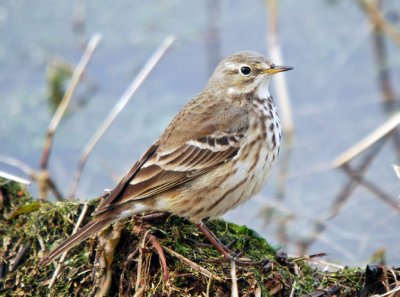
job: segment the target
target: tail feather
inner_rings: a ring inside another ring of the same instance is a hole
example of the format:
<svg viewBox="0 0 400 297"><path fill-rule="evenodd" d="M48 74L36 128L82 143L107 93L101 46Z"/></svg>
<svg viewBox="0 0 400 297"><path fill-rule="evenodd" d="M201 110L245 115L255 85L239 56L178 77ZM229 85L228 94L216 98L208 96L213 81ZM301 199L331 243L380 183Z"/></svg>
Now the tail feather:
<svg viewBox="0 0 400 297"><path fill-rule="evenodd" d="M112 223L113 219L106 219L104 220L95 220L90 222L68 238L60 244L60 245L47 255L40 261L40 265L43 266L47 265L63 253L69 250L77 245L89 237L95 234L102 229Z"/></svg>

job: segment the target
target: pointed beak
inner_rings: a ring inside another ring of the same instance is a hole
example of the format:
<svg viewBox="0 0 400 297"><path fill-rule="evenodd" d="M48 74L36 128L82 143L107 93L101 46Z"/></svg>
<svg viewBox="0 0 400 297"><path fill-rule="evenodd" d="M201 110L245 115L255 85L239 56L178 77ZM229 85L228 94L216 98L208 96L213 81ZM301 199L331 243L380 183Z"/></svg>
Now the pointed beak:
<svg viewBox="0 0 400 297"><path fill-rule="evenodd" d="M274 74L281 72L283 72L288 71L293 69L293 67L283 66L275 66L275 65L270 68L263 71L263 73L271 75Z"/></svg>

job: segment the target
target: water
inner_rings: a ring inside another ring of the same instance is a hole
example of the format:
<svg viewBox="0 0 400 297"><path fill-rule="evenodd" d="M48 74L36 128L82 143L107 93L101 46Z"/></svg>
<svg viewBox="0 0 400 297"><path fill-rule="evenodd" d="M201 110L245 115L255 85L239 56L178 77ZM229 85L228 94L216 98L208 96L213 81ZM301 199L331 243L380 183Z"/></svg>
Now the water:
<svg viewBox="0 0 400 297"><path fill-rule="evenodd" d="M171 33L177 36L177 44L162 60L89 157L78 191L78 197L84 199L98 196L106 188L112 188L140 155L160 134L178 110L203 88L215 64L220 58L240 50L252 50L266 53L266 8L263 1L220 1L219 5L212 1L121 1L111 4L104 1L78 2L58 1L56 7L52 1L34 2L18 0L0 4L0 154L15 157L33 167L37 167L50 114L47 96L46 74L48 61L55 56L75 65L81 56L81 39L87 39L95 32L102 32L103 39L90 64L85 78L78 91L71 111L58 130L50 162L51 173L63 192L67 192L82 148L150 55L166 36ZM277 246L281 244L277 235L278 222L286 222L288 241L285 248L291 253L298 253L296 242L311 234L316 223L326 217L333 202L349 179L342 171L326 169L336 157L384 122L394 110L386 111L381 104L382 96L378 82L378 65L374 54L370 22L356 1L279 1L280 40L286 65L296 67L286 75L293 108L295 128L294 142L283 201L277 198L279 170L283 163L284 154L264 190L251 201L226 215L230 221L251 226ZM385 247L389 263L399 265L399 243L398 226L400 222L398 213L360 185L337 216L326 223L327 228L307 252L328 252L330 260L349 265L362 265L368 262L372 253ZM390 165L398 163L398 149L389 140L367 171L366 177L396 199L400 191L399 182ZM385 38L393 87L400 79L400 51L395 43ZM77 33L73 29L73 20L80 6L84 5L84 30ZM267 206L274 209L272 222L268 223L262 214ZM386 4L385 11L400 11L400 4ZM0 163L0 169L23 175L17 170Z"/></svg>

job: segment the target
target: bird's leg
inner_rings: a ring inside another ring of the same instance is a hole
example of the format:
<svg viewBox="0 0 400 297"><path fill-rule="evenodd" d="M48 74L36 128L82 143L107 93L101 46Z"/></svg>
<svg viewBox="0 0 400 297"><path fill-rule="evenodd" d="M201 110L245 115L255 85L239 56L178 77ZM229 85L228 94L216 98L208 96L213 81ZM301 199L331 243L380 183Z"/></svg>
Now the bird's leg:
<svg viewBox="0 0 400 297"><path fill-rule="evenodd" d="M218 239L207 227L203 222L201 222L196 224L197 228L201 231L210 242L218 251L224 257L223 261L234 261L236 264L241 265L247 266L254 265L260 265L269 262L269 260L253 261L247 258L240 258L242 254L242 251L238 254L236 254L221 243ZM206 262L220 262L220 260L203 260Z"/></svg>
<svg viewBox="0 0 400 297"><path fill-rule="evenodd" d="M210 260L212 259L203 260L204 262L208 262L215 263L223 261L234 261L236 264L246 266L262 265L266 265L270 261L267 259L256 261L252 261L247 258L241 258L242 252L238 254L234 254L234 252L230 250L220 242L216 236L211 232L203 222L201 222L196 224L197 227L205 236L218 251L219 253L223 255L224 259L218 260Z"/></svg>
<svg viewBox="0 0 400 297"><path fill-rule="evenodd" d="M226 260L233 260L235 257L231 255L232 251L230 250L221 243L218 239L207 227L203 222L201 222L196 224L197 228L201 231L210 242L223 256Z"/></svg>

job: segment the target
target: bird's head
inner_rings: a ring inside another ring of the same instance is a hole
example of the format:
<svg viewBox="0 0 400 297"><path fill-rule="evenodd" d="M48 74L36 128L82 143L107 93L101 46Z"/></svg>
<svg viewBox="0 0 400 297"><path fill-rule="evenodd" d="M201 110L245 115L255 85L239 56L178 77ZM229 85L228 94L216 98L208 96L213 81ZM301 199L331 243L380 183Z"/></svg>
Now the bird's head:
<svg viewBox="0 0 400 297"><path fill-rule="evenodd" d="M210 84L215 85L216 84L229 95L242 95L250 92L254 92L262 98L269 98L268 83L271 76L277 73L294 69L291 67L281 66L277 66L270 61L258 53L245 51L247 52L240 52L230 56L221 61L210 79Z"/></svg>

